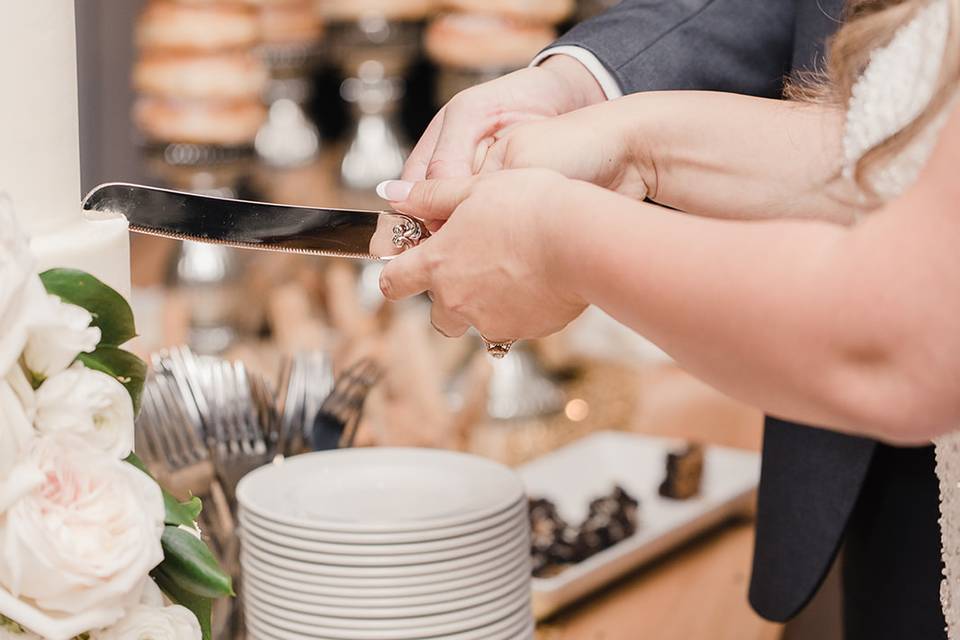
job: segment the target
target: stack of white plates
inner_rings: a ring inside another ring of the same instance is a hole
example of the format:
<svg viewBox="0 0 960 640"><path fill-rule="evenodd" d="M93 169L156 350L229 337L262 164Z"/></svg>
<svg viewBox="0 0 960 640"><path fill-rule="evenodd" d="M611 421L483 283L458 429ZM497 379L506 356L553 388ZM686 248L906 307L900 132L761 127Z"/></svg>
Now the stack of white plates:
<svg viewBox="0 0 960 640"><path fill-rule="evenodd" d="M333 640L526 640L533 637L528 514L522 481L507 468L481 458L446 451L382 448L345 450L304 455L254 471L243 479L237 489L242 531L242 588L249 636L256 640L292 640L325 638Z"/></svg>

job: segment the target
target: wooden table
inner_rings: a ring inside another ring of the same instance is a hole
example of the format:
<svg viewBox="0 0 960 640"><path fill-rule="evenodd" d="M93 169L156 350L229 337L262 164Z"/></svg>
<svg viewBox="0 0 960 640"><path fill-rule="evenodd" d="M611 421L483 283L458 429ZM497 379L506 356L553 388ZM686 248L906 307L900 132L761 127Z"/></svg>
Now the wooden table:
<svg viewBox="0 0 960 640"><path fill-rule="evenodd" d="M693 541L651 565L642 569L558 615L540 626L537 640L633 640L647 638L659 640L773 640L781 637L783 627L762 620L750 609L747 600L753 542L753 524L747 520L728 524ZM700 383L670 364L644 369L638 414L633 425L638 432L684 438L722 445L757 450L760 444L762 418L758 412L733 401Z"/></svg>

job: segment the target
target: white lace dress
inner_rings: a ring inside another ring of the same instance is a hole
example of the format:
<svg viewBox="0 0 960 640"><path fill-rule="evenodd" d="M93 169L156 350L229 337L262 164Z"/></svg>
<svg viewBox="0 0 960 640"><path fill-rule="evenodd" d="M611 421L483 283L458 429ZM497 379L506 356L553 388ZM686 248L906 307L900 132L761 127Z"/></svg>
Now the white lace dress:
<svg viewBox="0 0 960 640"><path fill-rule="evenodd" d="M910 23L901 28L888 45L873 52L869 65L855 86L849 107L844 138L845 175L850 178L855 163L868 149L901 129L923 111L932 97L939 75L948 32L949 6L947 0L933 0ZM949 636L953 640L960 640L960 431L936 440L937 473L940 485L942 548L945 569L941 595ZM931 154L952 108L948 107L897 157L868 176L872 187L882 199L894 199L914 183Z"/></svg>

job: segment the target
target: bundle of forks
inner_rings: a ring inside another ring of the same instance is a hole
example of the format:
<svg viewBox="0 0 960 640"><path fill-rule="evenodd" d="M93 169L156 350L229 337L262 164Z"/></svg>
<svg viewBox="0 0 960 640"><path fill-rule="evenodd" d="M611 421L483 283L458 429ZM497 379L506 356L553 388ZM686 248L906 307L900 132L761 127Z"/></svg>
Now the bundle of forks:
<svg viewBox="0 0 960 640"><path fill-rule="evenodd" d="M241 363L199 356L186 347L176 347L154 354L144 394L142 410L137 422L137 450L140 456L158 475L176 476L171 484L175 493L195 492L209 479L218 479L230 499L237 482L245 473L272 460L309 451L353 446L367 396L381 376L380 368L372 361L362 359L335 378L331 357L323 352L303 352L285 359L276 387Z"/></svg>
<svg viewBox="0 0 960 640"><path fill-rule="evenodd" d="M239 479L255 468L303 452L353 446L368 394L381 377L380 367L370 360L361 360L335 377L331 357L323 352L302 352L285 359L275 387L241 363L197 355L185 346L160 351L151 358L150 369L136 426L136 450L149 469L177 498L201 497L205 503L198 525L226 568L236 577L239 573L235 491ZM236 618L227 610L213 617L226 622ZM231 607L229 601L221 601L220 606Z"/></svg>

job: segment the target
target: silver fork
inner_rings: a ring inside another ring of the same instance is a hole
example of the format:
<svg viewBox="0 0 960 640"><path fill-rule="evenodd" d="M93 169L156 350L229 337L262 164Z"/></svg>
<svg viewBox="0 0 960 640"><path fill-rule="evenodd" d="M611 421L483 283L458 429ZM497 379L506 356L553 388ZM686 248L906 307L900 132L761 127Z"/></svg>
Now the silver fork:
<svg viewBox="0 0 960 640"><path fill-rule="evenodd" d="M170 351L171 369L184 381L180 387L188 389L198 408L200 419L218 476L233 506L236 485L245 474L268 461L269 453L263 427L259 418L261 412L256 403L258 397L251 389L254 377L242 363L197 357L185 347Z"/></svg>
<svg viewBox="0 0 960 640"><path fill-rule="evenodd" d="M380 367L372 360L364 359L354 364L338 377L333 390L320 407L310 423L309 441L313 450L326 450L353 446L367 397L382 375Z"/></svg>
<svg viewBox="0 0 960 640"><path fill-rule="evenodd" d="M179 498L184 499L193 494L207 493L214 479L214 468L207 450L190 424L188 412L168 375L154 372L145 386L143 408L137 423L137 447L149 468L162 479L164 485Z"/></svg>
<svg viewBox="0 0 960 640"><path fill-rule="evenodd" d="M314 419L323 403L333 389L334 381L332 362L329 355L323 352L302 352L287 358L282 366L276 404L277 430L275 451L277 456L295 455L309 450L309 439Z"/></svg>
<svg viewBox="0 0 960 640"><path fill-rule="evenodd" d="M186 499L195 494L206 501L205 521L213 525L206 531L210 539L220 548L224 548L234 535L235 525L224 491L217 477L214 462L190 419L189 404L178 391L176 383L168 372L153 370L144 389L144 398L141 413L137 421L136 438L137 449L148 467L171 493L180 499Z"/></svg>

